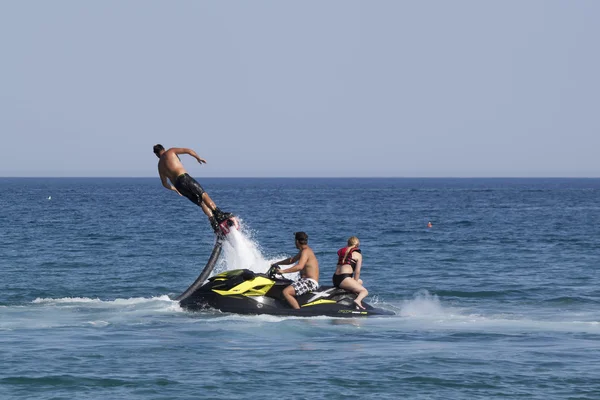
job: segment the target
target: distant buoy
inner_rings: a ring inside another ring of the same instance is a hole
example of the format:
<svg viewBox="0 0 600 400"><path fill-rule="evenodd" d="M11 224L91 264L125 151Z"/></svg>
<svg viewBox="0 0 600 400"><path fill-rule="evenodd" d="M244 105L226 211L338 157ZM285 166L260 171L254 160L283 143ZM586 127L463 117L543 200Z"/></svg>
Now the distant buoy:
<svg viewBox="0 0 600 400"><path fill-rule="evenodd" d="M432 227L432 223L430 222L428 222L427 227L430 228Z"/></svg>

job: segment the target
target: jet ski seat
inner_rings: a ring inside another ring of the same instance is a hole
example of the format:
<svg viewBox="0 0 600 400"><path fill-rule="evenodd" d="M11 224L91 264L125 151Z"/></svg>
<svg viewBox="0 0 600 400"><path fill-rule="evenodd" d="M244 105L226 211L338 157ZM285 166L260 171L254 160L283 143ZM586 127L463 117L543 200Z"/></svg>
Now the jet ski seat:
<svg viewBox="0 0 600 400"><path fill-rule="evenodd" d="M232 270L226 272L227 279L219 286L219 290L228 290L240 284L245 281L250 280L254 280L256 276L254 272L248 269L242 269L238 270ZM219 280L223 278L223 274L219 274L208 278L209 281Z"/></svg>

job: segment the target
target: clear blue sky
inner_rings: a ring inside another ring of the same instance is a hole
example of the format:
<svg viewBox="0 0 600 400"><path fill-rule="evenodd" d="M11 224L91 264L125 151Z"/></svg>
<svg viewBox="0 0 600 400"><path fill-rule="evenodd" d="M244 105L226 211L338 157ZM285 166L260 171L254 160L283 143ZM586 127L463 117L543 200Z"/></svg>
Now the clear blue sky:
<svg viewBox="0 0 600 400"><path fill-rule="evenodd" d="M1 139L0 176L157 176L153 145L194 148L209 164L200 167L190 156L183 159L186 167L195 177L311 177L322 176L443 177L600 176L600 54L598 50L600 1L478 1L122 1L0 1L0 131Z"/></svg>

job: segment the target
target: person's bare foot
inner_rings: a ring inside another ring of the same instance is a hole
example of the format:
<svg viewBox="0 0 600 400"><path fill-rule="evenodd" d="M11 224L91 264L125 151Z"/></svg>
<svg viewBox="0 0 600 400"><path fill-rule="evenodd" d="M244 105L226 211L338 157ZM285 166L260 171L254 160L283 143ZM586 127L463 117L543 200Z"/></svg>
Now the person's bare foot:
<svg viewBox="0 0 600 400"><path fill-rule="evenodd" d="M363 305L358 303L359 302L354 301L353 302L358 310L359 309L365 310L365 307L361 306Z"/></svg>

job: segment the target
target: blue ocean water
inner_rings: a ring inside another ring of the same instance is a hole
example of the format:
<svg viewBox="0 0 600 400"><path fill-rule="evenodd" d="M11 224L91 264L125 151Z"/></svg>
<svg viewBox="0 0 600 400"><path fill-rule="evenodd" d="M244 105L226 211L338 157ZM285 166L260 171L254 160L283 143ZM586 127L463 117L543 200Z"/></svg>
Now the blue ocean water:
<svg viewBox="0 0 600 400"><path fill-rule="evenodd" d="M244 399L248 398L337 399L599 399L600 395L600 179L198 179L220 207L241 216L244 234L267 261L294 254L293 231L305 230L321 264L321 283L330 284L338 250L352 234L360 237L364 260L362 277L370 293L367 301L396 312L397 316L363 319L239 316L215 312L189 313L172 300L194 281L210 254L214 240L205 216L188 200L162 188L157 178L123 179L18 179L0 178L0 399Z"/></svg>

